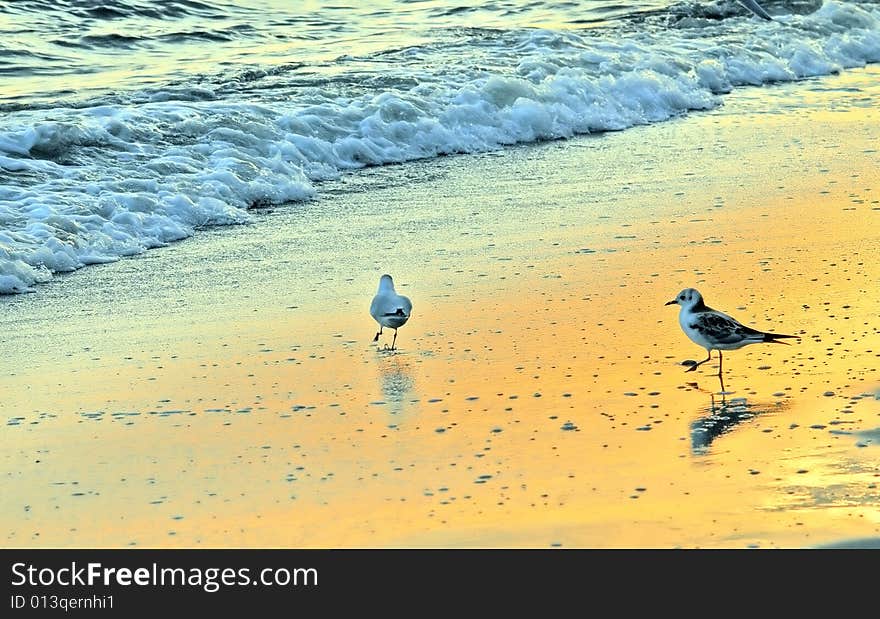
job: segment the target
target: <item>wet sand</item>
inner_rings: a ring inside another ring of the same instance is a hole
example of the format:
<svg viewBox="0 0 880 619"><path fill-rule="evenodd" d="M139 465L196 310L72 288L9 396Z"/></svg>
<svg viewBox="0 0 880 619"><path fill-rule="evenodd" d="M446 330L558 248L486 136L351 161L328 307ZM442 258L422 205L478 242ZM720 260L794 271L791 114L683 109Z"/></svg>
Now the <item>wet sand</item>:
<svg viewBox="0 0 880 619"><path fill-rule="evenodd" d="M873 68L805 83L736 92L716 111L623 132L368 170L324 185L319 201L262 211L254 225L203 231L196 238L134 258L69 274L27 295L2 298L3 488L0 505L5 547L808 547L880 538L880 320L878 314L880 227L880 70ZM678 329L677 309L663 304L688 285L701 289L708 304L760 329L802 335L793 346L758 345L725 354L725 393L710 362L690 374L680 363L706 355ZM384 271L414 303L413 318L399 332L397 352L376 349L368 304Z"/></svg>

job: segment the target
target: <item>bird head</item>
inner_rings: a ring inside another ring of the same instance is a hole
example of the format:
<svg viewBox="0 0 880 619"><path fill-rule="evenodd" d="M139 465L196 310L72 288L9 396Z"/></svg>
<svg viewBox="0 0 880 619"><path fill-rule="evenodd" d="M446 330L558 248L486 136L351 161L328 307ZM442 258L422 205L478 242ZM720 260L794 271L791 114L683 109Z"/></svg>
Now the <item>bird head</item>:
<svg viewBox="0 0 880 619"><path fill-rule="evenodd" d="M695 288L686 288L679 293L675 298L667 302L665 305L669 305L676 304L681 306L684 308L691 308L703 303L703 299L700 293Z"/></svg>
<svg viewBox="0 0 880 619"><path fill-rule="evenodd" d="M380 277L379 286L379 290L381 291L385 290L394 291L394 285L392 277L387 274L385 274Z"/></svg>

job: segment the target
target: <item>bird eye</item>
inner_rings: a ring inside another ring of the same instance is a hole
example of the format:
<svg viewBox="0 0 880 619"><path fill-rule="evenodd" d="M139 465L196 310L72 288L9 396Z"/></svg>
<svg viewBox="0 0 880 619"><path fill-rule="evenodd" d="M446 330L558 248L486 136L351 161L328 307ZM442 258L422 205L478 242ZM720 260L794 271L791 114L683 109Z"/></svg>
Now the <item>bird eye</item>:
<svg viewBox="0 0 880 619"><path fill-rule="evenodd" d="M685 300L685 296L683 295L682 294L679 298L681 299L679 300Z"/></svg>

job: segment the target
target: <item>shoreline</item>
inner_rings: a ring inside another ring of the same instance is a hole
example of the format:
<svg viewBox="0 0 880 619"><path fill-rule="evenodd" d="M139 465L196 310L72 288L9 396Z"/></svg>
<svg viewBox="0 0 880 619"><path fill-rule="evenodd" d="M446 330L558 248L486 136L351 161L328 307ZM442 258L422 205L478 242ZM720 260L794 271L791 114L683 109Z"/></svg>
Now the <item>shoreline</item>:
<svg viewBox="0 0 880 619"><path fill-rule="evenodd" d="M877 441L859 434L880 428L880 338L873 295L880 269L872 263L880 214L876 152L879 67L833 77L728 95L723 108L637 129L363 171L331 184L317 201L256 213L254 225L210 230L161 250L57 278L33 294L4 299L5 417L4 447L9 493L2 499L8 547L481 547L798 547L880 536ZM803 334L794 347L751 347L725 355L726 399L752 416L731 424L702 451L695 451L692 424L710 417L719 395L714 362L688 375L679 362L705 356L677 327L677 309L662 304L684 286L698 287L709 304L757 328ZM397 355L375 351L367 307L383 271L414 301L413 318L399 331ZM763 114L761 99L794 97L803 103L795 115Z"/></svg>

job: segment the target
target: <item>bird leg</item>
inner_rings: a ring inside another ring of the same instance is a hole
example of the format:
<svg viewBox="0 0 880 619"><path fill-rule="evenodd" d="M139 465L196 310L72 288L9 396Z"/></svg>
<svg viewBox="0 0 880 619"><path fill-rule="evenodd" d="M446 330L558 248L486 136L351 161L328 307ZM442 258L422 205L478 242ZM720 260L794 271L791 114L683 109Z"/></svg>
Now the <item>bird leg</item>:
<svg viewBox="0 0 880 619"><path fill-rule="evenodd" d="M719 352L719 369L718 374L719 378L722 378L722 365L723 359L722 354L720 349ZM723 378L722 380L722 386L723 384Z"/></svg>
<svg viewBox="0 0 880 619"><path fill-rule="evenodd" d="M373 342L377 342L379 338L382 333L382 326L380 326L380 329L375 336Z"/></svg>
<svg viewBox="0 0 880 619"><path fill-rule="evenodd" d="M689 368L686 372L691 372L696 370L699 366L708 361L711 360L711 350L708 350L708 355L709 355L706 359L695 364ZM720 350L719 353L720 355Z"/></svg>
<svg viewBox="0 0 880 619"><path fill-rule="evenodd" d="M397 330L395 327L394 334L391 349L392 350L396 349L395 348L396 339L397 335Z"/></svg>

